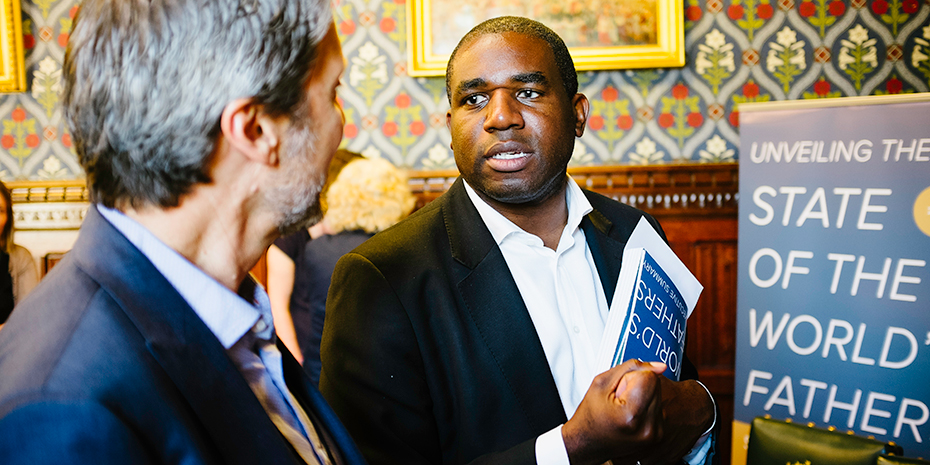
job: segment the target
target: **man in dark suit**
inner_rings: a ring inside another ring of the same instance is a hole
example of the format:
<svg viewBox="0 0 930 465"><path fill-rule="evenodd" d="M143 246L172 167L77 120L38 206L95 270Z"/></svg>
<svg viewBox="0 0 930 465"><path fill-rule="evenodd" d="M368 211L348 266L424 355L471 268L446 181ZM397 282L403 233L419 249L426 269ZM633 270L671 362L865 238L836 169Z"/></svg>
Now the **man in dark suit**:
<svg viewBox="0 0 930 465"><path fill-rule="evenodd" d="M360 464L365 463L344 428L291 355L275 341L267 295L247 273L279 233L307 226L319 218L319 195L329 161L341 140L342 117L335 93L345 64L327 0L220 0L84 1L78 14L65 61L64 109L94 204L90 207L75 246L18 309L0 333L0 463L256 464Z"/></svg>
<svg viewBox="0 0 930 465"><path fill-rule="evenodd" d="M529 19L504 17L487 21L466 35L453 53L445 75L451 106L447 118L460 177L448 192L393 228L379 234L341 259L332 278L323 338L321 390L345 424L370 463L387 464L533 463L616 464L703 463L710 455L714 407L710 394L696 381L673 382L659 374L664 367L632 360L601 374L593 372L593 360L617 279L624 245L643 212L579 188L565 173L576 138L583 134L589 104L584 95L577 93L577 78L565 45L550 29Z"/></svg>

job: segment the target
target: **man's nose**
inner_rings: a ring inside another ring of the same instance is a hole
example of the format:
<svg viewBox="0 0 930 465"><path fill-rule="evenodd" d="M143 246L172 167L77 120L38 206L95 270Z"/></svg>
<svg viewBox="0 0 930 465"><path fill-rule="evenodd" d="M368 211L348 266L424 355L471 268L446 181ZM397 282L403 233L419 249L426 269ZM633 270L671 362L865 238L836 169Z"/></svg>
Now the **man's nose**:
<svg viewBox="0 0 930 465"><path fill-rule="evenodd" d="M519 102L514 97L503 92L494 92L490 97L486 110L486 116L484 128L487 132L499 131L522 127L524 123Z"/></svg>

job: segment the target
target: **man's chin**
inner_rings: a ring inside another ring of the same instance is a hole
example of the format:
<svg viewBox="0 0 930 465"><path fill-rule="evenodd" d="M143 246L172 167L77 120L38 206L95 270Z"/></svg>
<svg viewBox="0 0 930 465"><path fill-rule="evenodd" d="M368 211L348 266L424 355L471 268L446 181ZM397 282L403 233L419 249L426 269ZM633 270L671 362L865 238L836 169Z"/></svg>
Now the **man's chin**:
<svg viewBox="0 0 930 465"><path fill-rule="evenodd" d="M488 189L483 192L486 196L500 203L514 205L534 205L542 203L560 191L558 183L551 183L541 187L530 187L524 184L513 185L509 186L496 186L498 188Z"/></svg>
<svg viewBox="0 0 930 465"><path fill-rule="evenodd" d="M278 231L282 236L292 234L302 229L307 229L322 220L322 212L318 200L313 206L302 214L297 214L293 212L284 216L278 226Z"/></svg>

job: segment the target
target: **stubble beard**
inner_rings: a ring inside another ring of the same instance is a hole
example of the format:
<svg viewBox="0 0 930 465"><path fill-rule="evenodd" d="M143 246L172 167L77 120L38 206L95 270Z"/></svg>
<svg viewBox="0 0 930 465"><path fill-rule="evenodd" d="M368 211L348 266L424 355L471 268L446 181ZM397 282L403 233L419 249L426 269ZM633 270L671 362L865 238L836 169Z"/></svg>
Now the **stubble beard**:
<svg viewBox="0 0 930 465"><path fill-rule="evenodd" d="M320 194L326 181L327 166L317 170L313 163L315 157L306 155L312 153L317 141L308 125L294 125L288 129L287 140L282 159L281 182L268 193L268 201L272 208L279 213L278 230L282 236L307 228L320 221L322 217Z"/></svg>
<svg viewBox="0 0 930 465"><path fill-rule="evenodd" d="M542 183L538 185L529 185L525 184L498 186L489 185L482 182L477 184L480 187L475 187L475 184L470 183L474 188L479 189L484 188L483 193L490 198L501 203L515 205L533 205L541 203L547 200L562 190L567 178L563 175L550 177Z"/></svg>

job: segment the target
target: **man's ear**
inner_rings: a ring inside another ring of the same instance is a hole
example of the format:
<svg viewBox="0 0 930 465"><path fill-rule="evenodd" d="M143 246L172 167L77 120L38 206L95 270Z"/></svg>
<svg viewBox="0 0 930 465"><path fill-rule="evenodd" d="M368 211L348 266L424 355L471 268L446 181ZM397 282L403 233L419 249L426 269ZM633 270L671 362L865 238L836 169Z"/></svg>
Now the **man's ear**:
<svg viewBox="0 0 930 465"><path fill-rule="evenodd" d="M446 116L446 125L451 135L452 128L452 124L451 120L452 116L451 113L451 109L447 111ZM454 147L450 138L450 147L453 151L454 153Z"/></svg>
<svg viewBox="0 0 930 465"><path fill-rule="evenodd" d="M576 120L575 129L575 133L576 137L580 137L583 135L590 108L590 102L583 93L576 93L572 101L573 105L573 112Z"/></svg>
<svg viewBox="0 0 930 465"><path fill-rule="evenodd" d="M220 124L222 135L234 149L254 161L274 166L278 163L279 135L281 129L275 119L268 115L262 106L249 99L242 98L231 101L224 109L221 118Z"/></svg>

